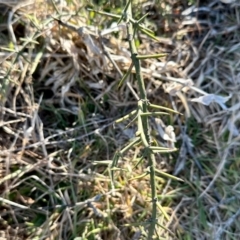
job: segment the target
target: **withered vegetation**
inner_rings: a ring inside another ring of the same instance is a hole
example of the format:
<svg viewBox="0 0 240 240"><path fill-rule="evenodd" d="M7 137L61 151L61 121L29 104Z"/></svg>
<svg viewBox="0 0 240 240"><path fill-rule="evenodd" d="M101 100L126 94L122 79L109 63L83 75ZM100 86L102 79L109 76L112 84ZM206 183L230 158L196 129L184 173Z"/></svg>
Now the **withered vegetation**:
<svg viewBox="0 0 240 240"><path fill-rule="evenodd" d="M0 239L141 239L142 223L150 217L150 197L149 178L133 179L143 173L146 166L144 162L135 168L136 161L141 155L141 148L136 147L120 160L119 166L122 170L115 173L115 190L111 184L108 167L116 150L126 144L135 136L136 126L130 124L126 129L124 124L114 124L115 120L130 112L137 103L137 88L133 68L131 76L120 86L120 73L125 73L131 64L124 23L117 26L117 20L91 12L88 8L108 11L114 14L120 14L124 6L114 1L92 5L86 1L54 1L38 0L14 1L0 0ZM157 183L159 202L159 226L157 230L160 239L240 239L239 180L240 80L240 4L238 0L189 1L185 0L133 1L136 17L149 13L144 24L154 32L158 42L140 34L137 41L139 53L144 54L166 53L165 57L141 61L150 102L182 112L183 116L172 114L151 120L153 140L165 147L167 143L163 137L165 127L172 124L176 135L178 152L165 155L157 155L157 165L160 170L183 179L184 183L167 180L158 176Z"/></svg>

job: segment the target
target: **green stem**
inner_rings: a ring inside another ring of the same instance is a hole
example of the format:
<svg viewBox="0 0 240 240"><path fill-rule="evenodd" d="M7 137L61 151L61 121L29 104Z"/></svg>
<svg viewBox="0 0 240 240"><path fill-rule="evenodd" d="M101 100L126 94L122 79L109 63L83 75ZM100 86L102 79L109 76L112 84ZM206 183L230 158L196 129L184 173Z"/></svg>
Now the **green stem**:
<svg viewBox="0 0 240 240"><path fill-rule="evenodd" d="M148 240L151 240L154 234L156 222L157 222L157 201L158 201L156 192L155 175L155 157L154 153L150 153L149 159L149 163L150 169L149 167L150 173L150 182L151 188L152 206L152 214L150 223L148 231Z"/></svg>
<svg viewBox="0 0 240 240"><path fill-rule="evenodd" d="M144 82L141 70L140 60L139 60L137 51L134 39L134 30L132 22L130 20L132 17L132 7L130 2L126 11L125 20L127 24L128 41L129 41L130 48L132 61L134 65L136 73L136 77L138 84L140 95L140 101L143 101L139 105L142 111L143 115L140 116L141 119L138 120L142 126L140 131L143 130L144 138L147 142L147 146L144 144L147 151L148 162L150 173L151 196L152 198L152 214L148 231L148 240L151 240L153 237L157 220L157 199L155 179L155 157L153 153L149 148L151 141L149 131L149 127L148 116L144 114L148 113L148 103L146 91ZM139 110L138 114L141 112Z"/></svg>

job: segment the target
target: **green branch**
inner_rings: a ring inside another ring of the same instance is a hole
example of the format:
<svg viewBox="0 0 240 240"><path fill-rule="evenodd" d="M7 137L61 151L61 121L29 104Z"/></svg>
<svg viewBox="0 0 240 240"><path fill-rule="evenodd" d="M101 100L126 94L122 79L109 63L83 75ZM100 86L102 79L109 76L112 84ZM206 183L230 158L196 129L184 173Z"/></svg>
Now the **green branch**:
<svg viewBox="0 0 240 240"><path fill-rule="evenodd" d="M152 207L151 214L151 218L147 221L148 227L147 239L152 240L154 236L158 234L156 230L156 226L159 226L168 231L170 231L160 224L157 219L157 206L159 206L156 189L156 181L159 175L163 178L173 179L172 180L180 181L182 180L169 174L156 169L155 156L156 153L168 153L176 151L176 148L166 148L158 146L151 140L150 133L149 117L164 115L168 115L170 111L171 113L180 114L180 113L162 106L151 104L148 100L143 77L141 70L141 60L148 58L157 58L165 56L165 54L145 55L138 55L138 54L134 39L136 32L140 30L154 40L158 40L149 29L144 28L141 23L147 15L145 15L137 21L132 18L132 0L129 0L124 9L122 15L117 15L100 11L90 10L101 14L119 19L118 23L124 21L126 25L128 39L131 55L132 62L128 70L124 76L121 74L122 79L120 80L119 87L127 80L127 78L132 72L133 66L135 69L135 75L140 96L136 109L125 116L115 121L117 123L130 119L130 123L126 127L130 126L133 122L137 122L137 131L135 134L136 138L131 141L125 148L115 153L112 163L110 167L111 173L111 183L113 184L114 171L124 170L123 169L117 168L118 160L126 152L135 145L141 144L144 147L142 156L138 160L137 164L135 164L134 168L138 166L145 159L147 159L148 165L146 172L130 179L129 181L143 178L148 175L150 177L151 197ZM165 112L152 112L151 109L162 110ZM168 214L163 214L168 221Z"/></svg>

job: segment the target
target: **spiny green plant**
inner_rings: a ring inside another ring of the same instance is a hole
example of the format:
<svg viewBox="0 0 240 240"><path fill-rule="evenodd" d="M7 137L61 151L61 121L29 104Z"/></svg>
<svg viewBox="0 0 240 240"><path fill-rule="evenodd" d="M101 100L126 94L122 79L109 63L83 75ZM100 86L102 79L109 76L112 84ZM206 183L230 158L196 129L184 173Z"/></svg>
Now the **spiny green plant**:
<svg viewBox="0 0 240 240"><path fill-rule="evenodd" d="M166 111L178 114L180 113L162 106L151 104L147 96L145 85L141 69L141 60L151 58L158 58L166 55L165 54L145 55L139 55L136 46L135 41L137 31L140 31L156 41L158 40L152 31L144 27L142 23L147 14L142 17L138 20L135 20L132 15L132 1L129 0L124 9L122 15L117 15L91 9L90 10L100 14L118 19L118 24L124 22L127 30L127 34L131 55L132 63L125 75L124 75L118 84L121 86L135 67L135 75L139 90L138 103L136 109L129 114L116 121L118 123L132 118L131 123L136 122L137 124L137 130L135 134L136 137L125 147L115 153L113 160L110 166L112 185L114 189L114 172L122 169L117 167L119 159L130 149L134 146L142 144L143 148L143 153L136 165L140 164L146 158L148 162L148 166L146 172L135 178L139 179L148 175L150 176L151 196L152 207L150 219L143 223L139 223L139 225L143 225L147 230L147 239L150 240L157 236L159 238L156 228L156 224L165 229L165 227L159 223L157 217L158 215L157 208L159 204L158 201L156 189L156 174L164 175L166 177L177 180L182 180L169 174L164 173L156 169L155 156L156 153L168 153L178 150L174 147L167 148L156 145L151 139L150 130L149 117L158 116L169 113ZM167 231L171 230L166 229Z"/></svg>

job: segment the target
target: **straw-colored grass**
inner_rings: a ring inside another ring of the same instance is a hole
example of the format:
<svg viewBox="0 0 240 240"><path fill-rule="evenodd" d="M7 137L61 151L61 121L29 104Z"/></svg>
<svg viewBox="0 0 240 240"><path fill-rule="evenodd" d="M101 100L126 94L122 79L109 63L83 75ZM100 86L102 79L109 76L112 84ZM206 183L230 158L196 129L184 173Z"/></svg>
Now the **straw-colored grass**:
<svg viewBox="0 0 240 240"><path fill-rule="evenodd" d="M133 72L126 82L119 86L120 74L126 72L131 63L130 54L123 25L113 30L115 20L86 10L88 6L102 11L103 7L80 1L46 1L42 0L16 1L0 1L0 196L0 239L122 239L144 239L144 222L149 219L151 211L149 177L133 179L145 172L147 165L143 162L135 168L143 149L139 147L132 148L120 161L118 167L123 170L115 172L115 191L110 181L109 166L116 150L122 148L134 138L136 129L135 125L114 124L115 120L132 111L137 103L136 95L138 91ZM151 118L152 138L164 147L168 143L162 137L165 126L174 126L179 151L171 154L156 156L158 169L184 179L184 183L157 176L157 187L159 202L159 214L157 231L160 239L240 239L239 214L239 171L240 67L239 63L240 51L240 4L235 0L226 4L221 1L165 1L150 1L134 1L136 17L150 12L144 24L153 30L158 38L158 43L143 35L138 36L138 50L142 54L167 53L165 58L141 61L149 99L154 103L182 112L183 116L172 114L161 119ZM104 10L120 15L124 5L109 1Z"/></svg>

